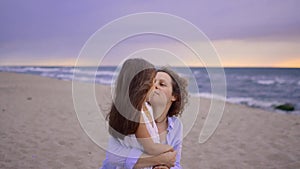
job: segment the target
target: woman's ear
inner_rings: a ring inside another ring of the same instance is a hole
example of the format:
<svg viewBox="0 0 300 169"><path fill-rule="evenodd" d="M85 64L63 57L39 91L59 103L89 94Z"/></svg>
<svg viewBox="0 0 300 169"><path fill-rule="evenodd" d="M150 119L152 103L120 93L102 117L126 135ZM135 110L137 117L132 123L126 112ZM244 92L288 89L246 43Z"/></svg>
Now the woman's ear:
<svg viewBox="0 0 300 169"><path fill-rule="evenodd" d="M176 96L172 95L171 101L173 102L177 100Z"/></svg>

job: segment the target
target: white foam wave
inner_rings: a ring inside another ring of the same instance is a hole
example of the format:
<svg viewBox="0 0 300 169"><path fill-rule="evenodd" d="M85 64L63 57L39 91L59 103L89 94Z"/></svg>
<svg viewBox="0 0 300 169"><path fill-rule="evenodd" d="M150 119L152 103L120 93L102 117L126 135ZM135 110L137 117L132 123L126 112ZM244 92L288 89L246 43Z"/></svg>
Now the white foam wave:
<svg viewBox="0 0 300 169"><path fill-rule="evenodd" d="M73 74L60 74L56 75L56 79L57 78L68 80L72 80L73 78Z"/></svg>
<svg viewBox="0 0 300 169"><path fill-rule="evenodd" d="M280 78L275 78L276 83L283 84L286 82L284 79Z"/></svg>
<svg viewBox="0 0 300 169"><path fill-rule="evenodd" d="M275 81L273 80L258 80L257 82L258 84L267 85L271 85L275 83Z"/></svg>
<svg viewBox="0 0 300 169"><path fill-rule="evenodd" d="M55 77L63 80L73 80L85 82L94 83L94 82L99 84L108 85L112 84L112 80L108 78L96 78L93 76L73 76L73 74L58 74L60 75L56 75Z"/></svg>
<svg viewBox="0 0 300 169"><path fill-rule="evenodd" d="M96 79L96 83L102 84L105 85L111 85L112 84L112 80L104 79Z"/></svg>
<svg viewBox="0 0 300 169"><path fill-rule="evenodd" d="M225 100L227 99L223 96L217 95L215 93L215 95L211 93L192 93L189 95L196 97L201 97L210 99L214 99L212 98L219 100Z"/></svg>
<svg viewBox="0 0 300 169"><path fill-rule="evenodd" d="M275 105L277 105L282 104L276 101L266 101L256 100L252 98L248 97L231 97L233 98L228 98L227 101L231 103L238 104L243 104L253 107L267 108L271 108Z"/></svg>
<svg viewBox="0 0 300 169"><path fill-rule="evenodd" d="M17 72L18 74L18 72L22 73L27 71L26 68L11 67L2 67L1 66L0 71L11 72Z"/></svg>
<svg viewBox="0 0 300 169"><path fill-rule="evenodd" d="M99 76L115 76L115 73L112 71L93 71L83 70L77 69L73 69L71 73L75 73L75 75L77 74L81 74L85 75L94 76L95 74Z"/></svg>
<svg viewBox="0 0 300 169"><path fill-rule="evenodd" d="M73 80L84 82L93 82L94 79L93 79L86 77L74 77Z"/></svg>
<svg viewBox="0 0 300 169"><path fill-rule="evenodd" d="M1 71L16 72L30 72L28 71L35 72L56 72L60 70L60 68L52 68L36 67L1 67L0 69Z"/></svg>
<svg viewBox="0 0 300 169"><path fill-rule="evenodd" d="M77 70L74 68L62 68L60 71L60 72L65 73L73 73Z"/></svg>
<svg viewBox="0 0 300 169"><path fill-rule="evenodd" d="M201 75L202 73L198 70L196 70L192 72L194 73L192 74L197 75Z"/></svg>
<svg viewBox="0 0 300 169"><path fill-rule="evenodd" d="M55 74L54 73L50 73L44 72L45 73L41 73L41 76L47 77L51 77L51 78L55 77Z"/></svg>
<svg viewBox="0 0 300 169"><path fill-rule="evenodd" d="M51 68L37 67L26 67L25 70L27 71L42 72L56 72L60 70L59 68Z"/></svg>
<svg viewBox="0 0 300 169"><path fill-rule="evenodd" d="M246 103L253 101L253 99L248 97L234 97L230 98L227 98L226 101L228 101L228 102L237 104Z"/></svg>
<svg viewBox="0 0 300 169"><path fill-rule="evenodd" d="M51 74L47 74L47 72L56 72L60 74L71 74L75 73L75 75L80 75L80 76L84 75L89 76L115 76L115 72L111 71L99 71L83 70L76 68L64 68L38 67L0 67L0 71L13 72L18 72L22 73L31 72L41 72L41 75L44 76L48 76L48 75L52 77L52 75Z"/></svg>
<svg viewBox="0 0 300 169"><path fill-rule="evenodd" d="M235 74L234 79L243 80L252 79L248 76L244 75L243 76L239 75L236 75Z"/></svg>

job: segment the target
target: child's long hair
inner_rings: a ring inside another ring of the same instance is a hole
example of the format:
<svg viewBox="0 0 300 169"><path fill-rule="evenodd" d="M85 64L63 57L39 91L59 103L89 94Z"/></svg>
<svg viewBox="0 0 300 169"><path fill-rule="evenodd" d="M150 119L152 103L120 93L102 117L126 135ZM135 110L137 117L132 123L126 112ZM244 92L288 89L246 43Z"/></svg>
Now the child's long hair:
<svg viewBox="0 0 300 169"><path fill-rule="evenodd" d="M129 59L125 61L120 71L116 84L115 92L113 102L109 113L107 117L109 124L109 133L114 137L123 139L127 135L135 133L139 125L140 117L140 113L143 104L146 100L147 93L151 89L156 72L154 66L150 63L142 59L134 58L136 59Z"/></svg>

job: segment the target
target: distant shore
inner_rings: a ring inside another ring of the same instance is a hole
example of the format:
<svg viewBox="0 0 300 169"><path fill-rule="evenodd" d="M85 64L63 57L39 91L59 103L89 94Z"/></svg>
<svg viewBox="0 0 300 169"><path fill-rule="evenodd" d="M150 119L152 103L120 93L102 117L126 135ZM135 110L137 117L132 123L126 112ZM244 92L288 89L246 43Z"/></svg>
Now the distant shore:
<svg viewBox="0 0 300 169"><path fill-rule="evenodd" d="M100 167L105 156L105 151L99 147L85 134L80 125L75 112L72 97L72 82L25 74L0 72L0 168L54 168L52 169L64 168L95 169ZM246 168L300 168L300 116L291 114L281 114L230 103L226 103L223 117L217 129L213 135L205 144L198 144L198 138L209 108L210 103L209 99L201 98L200 112L192 129L183 140L182 158L181 163L184 168ZM103 98L103 93L107 93L108 86L96 85L96 94L98 98ZM188 117L190 112L184 112L183 116Z"/></svg>

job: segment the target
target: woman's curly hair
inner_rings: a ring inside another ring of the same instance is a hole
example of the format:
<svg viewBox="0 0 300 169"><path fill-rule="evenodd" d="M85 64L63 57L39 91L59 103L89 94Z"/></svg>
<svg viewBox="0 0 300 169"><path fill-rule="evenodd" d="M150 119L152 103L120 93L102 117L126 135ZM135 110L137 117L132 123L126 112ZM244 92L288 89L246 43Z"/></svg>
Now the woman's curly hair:
<svg viewBox="0 0 300 169"><path fill-rule="evenodd" d="M188 90L187 92L188 81L184 78L181 77L169 67L163 67L159 69L158 68L157 72L162 72L166 73L171 77L172 81L172 95L175 96L176 99L172 104L169 110L167 115L170 117L175 116L181 116L182 113L186 104L188 101Z"/></svg>

